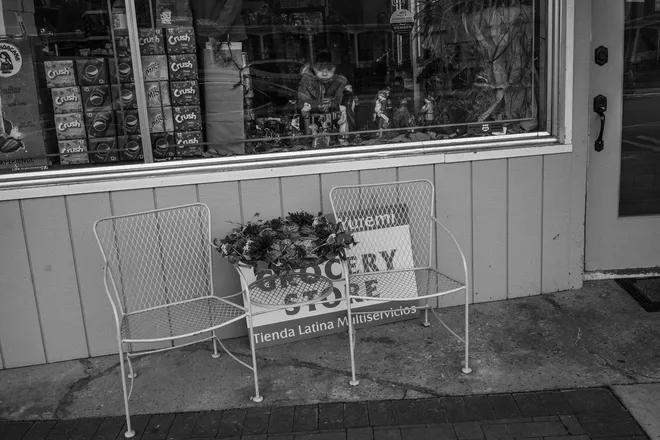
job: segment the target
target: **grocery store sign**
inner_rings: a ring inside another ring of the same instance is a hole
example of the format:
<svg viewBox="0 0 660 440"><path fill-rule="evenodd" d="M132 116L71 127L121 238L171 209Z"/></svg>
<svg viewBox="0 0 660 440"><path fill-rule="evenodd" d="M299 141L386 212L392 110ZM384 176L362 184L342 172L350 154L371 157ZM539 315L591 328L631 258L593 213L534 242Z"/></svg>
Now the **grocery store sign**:
<svg viewBox="0 0 660 440"><path fill-rule="evenodd" d="M412 12L406 9L397 9L392 15L390 19L390 24L392 29L395 34L404 35L409 34L412 30L414 26L414 16Z"/></svg>
<svg viewBox="0 0 660 440"><path fill-rule="evenodd" d="M354 213L348 218L343 219L345 224L354 224L353 235L358 243L369 240L371 251L361 252L359 246L347 251L347 264L349 272L362 274L358 280L352 278L350 287L352 294L367 297L401 297L401 292L408 292L410 301L401 302L373 301L353 298L351 308L361 312L374 310L374 314L352 315L353 325L364 327L418 317L418 300L414 299L417 291L416 280L413 273L402 272L396 279L388 279L386 283L379 275L380 271L413 267L413 260L407 211L400 206L394 206L377 213ZM327 277L332 281L333 291L324 302L275 310L252 304L253 314L254 340L256 347L266 347L348 330L347 304L344 300L345 281L340 260L333 259L301 271ZM239 267L244 277L241 281L249 284L269 274L261 274L256 278L251 267ZM392 240L392 235L398 237L395 246ZM272 288L282 287L273 285Z"/></svg>

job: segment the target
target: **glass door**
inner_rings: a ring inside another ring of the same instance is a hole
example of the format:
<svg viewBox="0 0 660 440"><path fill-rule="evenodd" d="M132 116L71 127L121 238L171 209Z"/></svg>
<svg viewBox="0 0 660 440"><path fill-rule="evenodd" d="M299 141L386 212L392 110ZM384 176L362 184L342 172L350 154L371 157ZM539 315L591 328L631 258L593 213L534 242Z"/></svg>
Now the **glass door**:
<svg viewBox="0 0 660 440"><path fill-rule="evenodd" d="M653 0L593 0L592 5L592 51L595 55L591 70L589 109L592 113L590 132L587 202L586 248L586 270L614 270L648 268L660 266L660 3ZM603 52L606 47L609 55L607 63L597 62L598 54Z"/></svg>

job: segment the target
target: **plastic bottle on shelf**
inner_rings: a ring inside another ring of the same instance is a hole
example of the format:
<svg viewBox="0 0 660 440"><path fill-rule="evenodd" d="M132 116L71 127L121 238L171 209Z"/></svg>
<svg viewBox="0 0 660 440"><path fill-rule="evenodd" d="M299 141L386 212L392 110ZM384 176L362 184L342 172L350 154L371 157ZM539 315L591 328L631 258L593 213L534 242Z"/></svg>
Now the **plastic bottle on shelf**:
<svg viewBox="0 0 660 440"><path fill-rule="evenodd" d="M127 14L126 9L125 0L115 0L113 4L111 12L112 16L112 25L115 33L128 33Z"/></svg>

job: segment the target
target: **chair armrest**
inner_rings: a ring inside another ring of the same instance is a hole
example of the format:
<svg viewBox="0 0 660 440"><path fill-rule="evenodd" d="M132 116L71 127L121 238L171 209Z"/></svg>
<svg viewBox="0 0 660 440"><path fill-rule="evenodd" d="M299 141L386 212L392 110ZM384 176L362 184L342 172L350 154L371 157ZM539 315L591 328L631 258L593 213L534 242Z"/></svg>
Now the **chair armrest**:
<svg viewBox="0 0 660 440"><path fill-rule="evenodd" d="M468 271L466 259L464 253L455 237L448 228L443 225L437 218L431 216L431 219L438 225L448 234L455 246L459 253L461 257L465 276L465 286L468 287L469 283Z"/></svg>

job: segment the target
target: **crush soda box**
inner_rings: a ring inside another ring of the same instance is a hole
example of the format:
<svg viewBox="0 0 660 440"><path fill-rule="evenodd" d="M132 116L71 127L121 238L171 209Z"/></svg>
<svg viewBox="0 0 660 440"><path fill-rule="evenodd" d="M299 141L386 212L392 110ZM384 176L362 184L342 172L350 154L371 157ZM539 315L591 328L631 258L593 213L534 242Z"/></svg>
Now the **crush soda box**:
<svg viewBox="0 0 660 440"><path fill-rule="evenodd" d="M186 106L184 107L174 107L173 111L174 127L175 131L179 132L190 131L201 131L202 125L201 110L199 106Z"/></svg>
<svg viewBox="0 0 660 440"><path fill-rule="evenodd" d="M106 137L108 138L89 139L89 151L90 161L93 163L100 163L117 162L119 159L117 151L110 151L113 150L117 150L117 138L113 137Z"/></svg>
<svg viewBox="0 0 660 440"><path fill-rule="evenodd" d="M118 143L119 155L120 161L140 161L144 159L142 140L141 135L134 135L130 136L121 136L117 138Z"/></svg>
<svg viewBox="0 0 660 440"><path fill-rule="evenodd" d="M135 84L131 83L127 83L125 84L115 84L111 85L113 106L115 110L130 110L137 109L137 101L135 91Z"/></svg>
<svg viewBox="0 0 660 440"><path fill-rule="evenodd" d="M115 112L115 117L117 124L117 131L119 135L130 135L139 134L140 130L139 118L137 110L128 110L122 111Z"/></svg>
<svg viewBox="0 0 660 440"><path fill-rule="evenodd" d="M140 51L141 55L161 55L165 54L165 43L163 38L162 29L148 29L138 29Z"/></svg>
<svg viewBox="0 0 660 440"><path fill-rule="evenodd" d="M57 114L78 113L83 112L82 97L81 92L79 87L65 87L61 88L55 88L51 89L52 102L53 106L53 113Z"/></svg>
<svg viewBox="0 0 660 440"><path fill-rule="evenodd" d="M47 88L68 87L77 85L74 64L73 60L61 60L59 61L45 61L44 65Z"/></svg>
<svg viewBox="0 0 660 440"><path fill-rule="evenodd" d="M171 55L178 54L196 54L196 43L194 31L192 27L183 27L181 28L166 28L167 53Z"/></svg>
<svg viewBox="0 0 660 440"><path fill-rule="evenodd" d="M172 81L196 80L198 77L198 67L196 54L183 54L181 55L172 55L168 57L170 77Z"/></svg>
<svg viewBox="0 0 660 440"><path fill-rule="evenodd" d="M153 55L149 56L145 56L141 58L144 78L145 81L164 81L168 80L168 68L167 57L164 55Z"/></svg>
<svg viewBox="0 0 660 440"><path fill-rule="evenodd" d="M91 58L89 59L80 59L76 60L77 71L79 83L82 86L105 85L109 83L107 64L105 59L101 58Z"/></svg>
<svg viewBox="0 0 660 440"><path fill-rule="evenodd" d="M75 140L71 140L59 141L58 144L60 155L60 162L62 165L85 164L89 163L89 157L87 153L87 141L84 139L77 139Z"/></svg>
<svg viewBox="0 0 660 440"><path fill-rule="evenodd" d="M83 103L83 107L85 111L100 111L111 110L112 106L110 88L108 85L99 85L97 86L87 86L81 88Z"/></svg>
<svg viewBox="0 0 660 440"><path fill-rule="evenodd" d="M86 138L84 119L82 113L70 113L68 114L59 114L54 116L55 128L57 137L60 141L64 140L81 139Z"/></svg>
<svg viewBox="0 0 660 440"><path fill-rule="evenodd" d="M189 81L175 81L170 84L171 96L171 101L173 106L196 106L200 105L199 87L197 81L193 80Z"/></svg>
<svg viewBox="0 0 660 440"><path fill-rule="evenodd" d="M198 132L179 132L175 133L176 149L176 155L180 157L193 156L200 156L203 152L203 138L201 132L197 131Z"/></svg>
<svg viewBox="0 0 660 440"><path fill-rule="evenodd" d="M170 132L174 130L173 121L173 115L171 107L166 107L162 108L148 108L149 128L151 133L166 132Z"/></svg>
<svg viewBox="0 0 660 440"><path fill-rule="evenodd" d="M93 112L86 112L85 116L87 136L90 138L95 138L114 137L117 133L113 113L110 109L105 111Z"/></svg>
<svg viewBox="0 0 660 440"><path fill-rule="evenodd" d="M132 62L130 58L118 58L116 62L113 59L109 60L109 78L111 83L130 83L134 82L134 78L133 67Z"/></svg>
<svg viewBox="0 0 660 440"><path fill-rule="evenodd" d="M153 82L145 82L145 90L147 101L147 107L157 107L159 108L163 106L167 107L172 105L171 104L169 87L169 83L165 81L157 81Z"/></svg>

